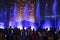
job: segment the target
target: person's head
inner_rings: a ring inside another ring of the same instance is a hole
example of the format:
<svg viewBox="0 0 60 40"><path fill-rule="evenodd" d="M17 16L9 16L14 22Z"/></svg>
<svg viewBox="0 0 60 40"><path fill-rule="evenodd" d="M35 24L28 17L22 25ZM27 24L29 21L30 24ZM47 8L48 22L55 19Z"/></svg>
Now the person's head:
<svg viewBox="0 0 60 40"><path fill-rule="evenodd" d="M8 27L11 28L13 26Z"/></svg>
<svg viewBox="0 0 60 40"><path fill-rule="evenodd" d="M46 32L48 29L49 28L46 28Z"/></svg>
<svg viewBox="0 0 60 40"><path fill-rule="evenodd" d="M33 33L35 33L35 30L33 28Z"/></svg>
<svg viewBox="0 0 60 40"><path fill-rule="evenodd" d="M28 28L31 29L31 26Z"/></svg>
<svg viewBox="0 0 60 40"><path fill-rule="evenodd" d="M24 27L23 28L24 30Z"/></svg>

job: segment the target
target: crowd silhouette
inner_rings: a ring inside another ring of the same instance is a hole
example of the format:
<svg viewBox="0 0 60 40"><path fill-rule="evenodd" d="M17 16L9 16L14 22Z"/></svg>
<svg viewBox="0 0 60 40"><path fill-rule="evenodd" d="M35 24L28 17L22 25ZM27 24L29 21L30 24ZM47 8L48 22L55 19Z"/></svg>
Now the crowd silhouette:
<svg viewBox="0 0 60 40"><path fill-rule="evenodd" d="M19 30L21 29L16 27L14 28L15 29L11 28L11 25L9 28L1 29L0 27L0 40L60 40L60 30L56 30L55 28L50 28L49 32L48 29L49 28L43 29L39 27L38 27L36 31L34 30L36 29L31 30L31 27L30 27L26 29L24 29L24 26L22 30Z"/></svg>

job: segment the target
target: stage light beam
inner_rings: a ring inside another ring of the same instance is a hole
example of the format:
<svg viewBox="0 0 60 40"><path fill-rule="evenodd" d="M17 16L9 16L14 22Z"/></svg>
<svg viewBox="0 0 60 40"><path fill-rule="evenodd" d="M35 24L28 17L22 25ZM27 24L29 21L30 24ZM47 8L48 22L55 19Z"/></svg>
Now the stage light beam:
<svg viewBox="0 0 60 40"><path fill-rule="evenodd" d="M39 27L40 25L40 4L39 0L38 0L36 6L36 20L38 24Z"/></svg>

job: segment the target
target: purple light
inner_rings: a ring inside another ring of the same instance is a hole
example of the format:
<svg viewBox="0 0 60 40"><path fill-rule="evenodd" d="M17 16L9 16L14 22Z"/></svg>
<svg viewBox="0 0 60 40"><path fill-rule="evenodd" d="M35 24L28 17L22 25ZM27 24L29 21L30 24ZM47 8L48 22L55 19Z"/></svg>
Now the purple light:
<svg viewBox="0 0 60 40"><path fill-rule="evenodd" d="M4 29L4 23L2 22L0 22L0 28Z"/></svg>
<svg viewBox="0 0 60 40"><path fill-rule="evenodd" d="M53 16L55 16L55 29L56 27L56 12L57 0L54 0L53 7L52 5Z"/></svg>
<svg viewBox="0 0 60 40"><path fill-rule="evenodd" d="M40 26L40 5L39 0L38 1L36 5L36 21L37 21L39 25L37 26Z"/></svg>
<svg viewBox="0 0 60 40"><path fill-rule="evenodd" d="M56 16L56 10L57 0L54 0L53 7L52 6L53 15Z"/></svg>
<svg viewBox="0 0 60 40"><path fill-rule="evenodd" d="M25 31L27 28L28 27L24 27Z"/></svg>
<svg viewBox="0 0 60 40"><path fill-rule="evenodd" d="M24 29L23 28L21 24L16 27L21 29L20 30Z"/></svg>
<svg viewBox="0 0 60 40"><path fill-rule="evenodd" d="M46 3L45 6L45 14L43 15L47 16L48 12L47 14L48 9L47 11L48 7L48 3Z"/></svg>
<svg viewBox="0 0 60 40"><path fill-rule="evenodd" d="M45 17L44 21L43 28L44 29L48 28L49 31L51 26L50 20L46 19L53 16L50 16L46 15L49 13L47 13L48 9L47 11L48 7L48 3L46 3L45 8L45 14L44 19Z"/></svg>
<svg viewBox="0 0 60 40"><path fill-rule="evenodd" d="M60 29L60 19L58 19L57 27Z"/></svg>
<svg viewBox="0 0 60 40"><path fill-rule="evenodd" d="M28 20L28 4L26 3L24 7L24 20Z"/></svg>
<svg viewBox="0 0 60 40"><path fill-rule="evenodd" d="M27 20L28 22L28 4L26 3L24 7L24 19L22 23L23 26L28 27Z"/></svg>
<svg viewBox="0 0 60 40"><path fill-rule="evenodd" d="M16 24L16 2L13 8L13 12L9 15L13 15L14 16L10 18L13 18L12 21L10 19L9 26L12 26L12 28L16 27L15 24L16 26L15 22Z"/></svg>
<svg viewBox="0 0 60 40"><path fill-rule="evenodd" d="M45 21L43 25L43 29L49 28L48 29L49 31L51 27L51 23L50 20L46 19L45 20Z"/></svg>
<svg viewBox="0 0 60 40"><path fill-rule="evenodd" d="M46 7L48 7L48 3L46 3Z"/></svg>
<svg viewBox="0 0 60 40"><path fill-rule="evenodd" d="M16 21L16 11L17 7L16 9L16 4L15 2L13 14L14 14L14 21Z"/></svg>
<svg viewBox="0 0 60 40"><path fill-rule="evenodd" d="M32 23L30 23L31 29L31 30L35 29L36 31L36 28L34 24Z"/></svg>

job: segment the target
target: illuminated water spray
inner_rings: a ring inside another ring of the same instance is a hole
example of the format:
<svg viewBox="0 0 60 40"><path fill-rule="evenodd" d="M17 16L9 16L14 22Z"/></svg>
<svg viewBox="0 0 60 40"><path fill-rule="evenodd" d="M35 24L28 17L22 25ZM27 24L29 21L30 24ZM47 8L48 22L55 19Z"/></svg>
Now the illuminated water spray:
<svg viewBox="0 0 60 40"><path fill-rule="evenodd" d="M39 0L38 1L36 5L36 19L39 26L40 26L40 4Z"/></svg>
<svg viewBox="0 0 60 40"><path fill-rule="evenodd" d="M45 20L43 26L44 29L48 28L49 31L51 27L51 23L50 20L46 19Z"/></svg>
<svg viewBox="0 0 60 40"><path fill-rule="evenodd" d="M57 0L54 0L53 7L52 5L53 16L57 17L56 16L56 10Z"/></svg>
<svg viewBox="0 0 60 40"><path fill-rule="evenodd" d="M53 6L52 7L53 15L55 18L55 29L56 27L56 12L57 0L54 0Z"/></svg>
<svg viewBox="0 0 60 40"><path fill-rule="evenodd" d="M45 6L45 16L43 17L46 17L48 13L47 14L48 9L47 11L48 7L48 3L46 3Z"/></svg>
<svg viewBox="0 0 60 40"><path fill-rule="evenodd" d="M16 26L15 21L16 23L16 4L15 2L13 9L13 15L12 13L13 17L13 21L11 21L9 22L9 26L11 26L15 27Z"/></svg>
<svg viewBox="0 0 60 40"><path fill-rule="evenodd" d="M44 29L48 28L48 30L50 30L51 24L50 20L48 18L48 14L47 16L48 12L47 14L48 9L47 11L48 7L48 3L46 3L45 8L45 12L44 21L43 28L46 28Z"/></svg>
<svg viewBox="0 0 60 40"><path fill-rule="evenodd" d="M26 3L24 7L24 20L28 20L28 4Z"/></svg>
<svg viewBox="0 0 60 40"><path fill-rule="evenodd" d="M28 4L26 3L24 7L24 19L22 23L22 24L25 28L29 26L27 25L28 17Z"/></svg>
<svg viewBox="0 0 60 40"><path fill-rule="evenodd" d="M15 2L14 9L13 13L14 15L14 19L16 22L16 4Z"/></svg>

